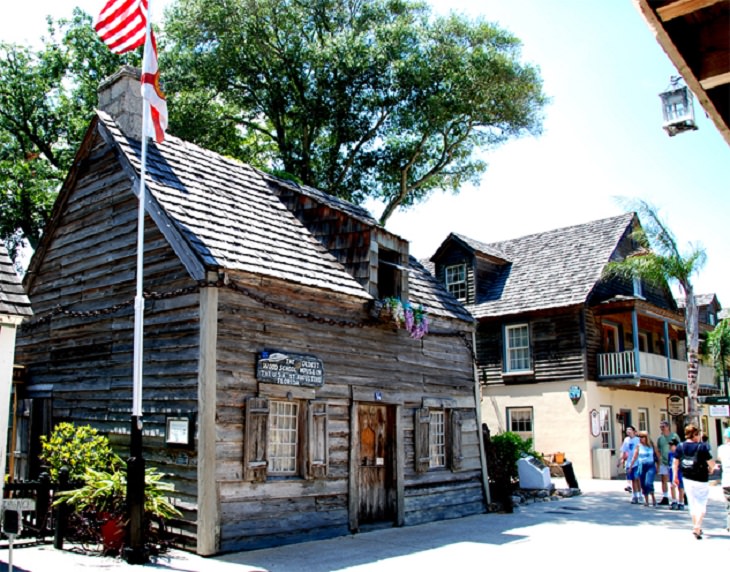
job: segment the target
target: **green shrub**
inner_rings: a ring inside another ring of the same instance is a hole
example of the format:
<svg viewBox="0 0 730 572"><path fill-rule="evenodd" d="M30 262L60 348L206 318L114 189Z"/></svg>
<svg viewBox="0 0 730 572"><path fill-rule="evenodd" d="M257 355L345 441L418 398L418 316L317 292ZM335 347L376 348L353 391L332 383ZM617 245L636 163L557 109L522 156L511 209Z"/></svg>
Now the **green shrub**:
<svg viewBox="0 0 730 572"><path fill-rule="evenodd" d="M85 484L78 489L62 492L57 494L56 504L66 503L77 511L121 517L126 514L127 475L125 470L96 470L87 468L84 478ZM168 519L182 516L180 512L170 501L166 495L174 490L173 485L160 481L165 475L152 468L145 468L145 485L144 506L145 514L149 517Z"/></svg>
<svg viewBox="0 0 730 572"><path fill-rule="evenodd" d="M113 451L106 436L99 434L98 430L88 425L78 427L71 423L63 422L56 425L50 436L41 436L41 461L49 467L50 476L53 482L58 482L60 468L66 466L69 470L69 477L71 481L79 481L83 479L87 469L101 471L120 470L124 463Z"/></svg>
<svg viewBox="0 0 730 572"><path fill-rule="evenodd" d="M518 434L511 432L505 432L491 437L491 444L493 448L494 461L498 466L499 471L502 471L511 482L518 478L517 461L524 456L532 456L541 460L541 455L532 449L532 439L522 439Z"/></svg>

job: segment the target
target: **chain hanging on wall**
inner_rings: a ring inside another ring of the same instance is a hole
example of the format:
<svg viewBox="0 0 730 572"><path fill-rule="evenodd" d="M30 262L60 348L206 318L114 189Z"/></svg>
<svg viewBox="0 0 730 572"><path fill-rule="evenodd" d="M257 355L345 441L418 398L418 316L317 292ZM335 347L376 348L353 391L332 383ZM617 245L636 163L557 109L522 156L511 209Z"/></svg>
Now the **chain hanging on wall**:
<svg viewBox="0 0 730 572"><path fill-rule="evenodd" d="M150 291L144 291L143 296L145 300L158 300L169 299L199 292L203 288L211 287L226 288L245 296L264 306L296 318L322 324L344 328L355 328L374 327L380 325L379 321L371 319L361 321L339 320L332 319L306 312L296 311L282 304L270 300L232 281L225 281L221 279L216 281L201 281L194 285L164 292ZM49 322L55 317L61 316L69 318L84 319L94 318L113 314L134 305L134 297L102 309L98 308L93 310L72 310L58 305L43 315L22 323L20 327L21 331L31 331ZM472 344L468 337L462 332L432 332L428 336L440 336L459 337L472 356L472 360L476 363L476 358Z"/></svg>

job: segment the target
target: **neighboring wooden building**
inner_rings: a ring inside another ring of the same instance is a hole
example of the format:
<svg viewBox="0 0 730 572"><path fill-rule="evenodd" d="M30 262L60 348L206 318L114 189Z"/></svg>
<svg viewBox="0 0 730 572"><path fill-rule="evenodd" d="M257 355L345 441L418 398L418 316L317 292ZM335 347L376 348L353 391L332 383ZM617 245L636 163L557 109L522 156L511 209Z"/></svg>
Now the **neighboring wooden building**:
<svg viewBox="0 0 730 572"><path fill-rule="evenodd" d="M144 283L145 292L143 413L146 462L170 474L184 519L173 524L202 555L350 534L371 526L414 524L484 512L485 508L484 470L472 351L473 319L408 253L408 242L382 228L365 210L310 188L286 182L168 135L164 144L149 147ZM63 421L94 425L108 434L119 449L127 448L131 410L137 204L140 164L138 80L134 71L126 67L100 88L100 111L92 122L58 198L53 217L32 260L25 283L37 317L20 334L18 356L28 372L27 398L52 417L32 424L40 428ZM419 340L393 325L376 303L389 296L423 305L431 331Z"/></svg>
<svg viewBox="0 0 730 572"><path fill-rule="evenodd" d="M21 280L16 273L7 251L4 245L0 245L0 476L4 479L8 462L8 451L13 449L14 424L10 422L9 415L13 393L15 347L18 326L26 319L32 315L31 305L22 287ZM10 428L10 440L7 437Z"/></svg>
<svg viewBox="0 0 730 572"><path fill-rule="evenodd" d="M659 421L670 416L668 396L686 396L685 328L683 318L669 289L602 278L608 261L619 260L636 249L630 234L641 223L633 213L492 244L484 244L457 234L450 234L431 259L436 277L466 306L478 321L476 346L479 378L482 384L482 417L493 433L510 430L534 441L535 450L548 454L563 452L579 476L609 478L616 473L616 452L620 446L625 425L632 424L657 435ZM712 368L700 367L701 396L718 393Z"/></svg>

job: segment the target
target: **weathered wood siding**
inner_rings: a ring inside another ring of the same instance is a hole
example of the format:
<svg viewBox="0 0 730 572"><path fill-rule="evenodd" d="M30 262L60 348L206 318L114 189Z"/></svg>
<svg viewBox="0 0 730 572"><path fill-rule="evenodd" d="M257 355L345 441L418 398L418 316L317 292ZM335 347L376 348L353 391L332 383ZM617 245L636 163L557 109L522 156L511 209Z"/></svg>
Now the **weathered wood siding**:
<svg viewBox="0 0 730 572"><path fill-rule="evenodd" d="M218 430L217 450L221 508L220 551L258 548L296 541L341 535L348 533L348 497L353 436L351 432L351 404L353 399L375 401L375 392L381 392L382 403L397 404L402 415L397 425L404 433L395 437L403 465L403 524L407 524L482 512L485 508L482 499L479 446L474 406L471 355L457 336L428 335L422 340L411 339L404 331L385 326L346 328L279 313L240 293L225 290L220 293L218 344ZM244 468L245 402L252 396L284 397L289 390L295 396L327 402L328 468L323 478L266 478L265 482L246 482ZM450 400L463 411L462 437L462 465L459 471L440 469L418 474L415 469L413 433L415 412L427 398ZM326 319L360 321L364 313L351 300L302 288L293 291L291 285L237 275L234 280L265 294L270 302ZM324 363L325 382L322 388L293 388L258 382L255 378L256 355L267 349L314 355ZM450 325L436 320L435 329Z"/></svg>
<svg viewBox="0 0 730 572"><path fill-rule="evenodd" d="M345 534L352 529L353 403L378 400L376 394L397 413L394 458L397 462L397 524L408 524L484 511L471 349L456 334L470 335L468 322L432 317L430 334L420 341L385 324L350 328L337 325L340 320L361 323L369 319L366 299L261 276L240 273L226 276L235 287L217 286L217 295L203 296L155 224L146 219L144 289L153 293L145 307L143 407L145 459L169 475L185 517L172 528L195 541L199 510L203 510L205 553L253 548ZM53 386L53 419L100 427L124 456L127 449L131 413L137 204L128 179L110 149L98 138L91 153L93 168L82 166L29 293L37 316L19 335L18 362L27 365L31 384ZM318 413L326 412L327 465L308 469L295 478L257 477L267 471L246 468L246 403L252 399L290 399L318 402ZM413 437L415 412L429 403L447 403L458 424L459 458L448 468L416 472ZM281 386L256 381L256 358L261 351L271 349L318 356L325 366L325 385L319 388ZM166 416L191 415L196 421L194 448L168 447L164 440ZM215 336L217 344L201 343L201 311L217 313L204 319L206 335ZM73 312L44 318L58 306ZM206 451L198 450L198 437L204 436ZM205 458L199 475L198 458Z"/></svg>
<svg viewBox="0 0 730 572"><path fill-rule="evenodd" d="M132 400L133 333L136 257L137 200L130 190L130 184L108 147L99 140L92 152L96 159L93 167L82 170L45 256L41 274L35 277L29 294L36 314L18 336L17 361L26 365L30 385L52 385L52 424L62 421L93 425L108 435L123 458L128 450ZM183 525L186 534L194 534L194 512L196 489L196 451L167 447L164 442L166 415L195 414L197 407L198 330L198 293L181 293L168 298L150 299L145 303L143 407L144 433L144 455L148 464L173 475L180 506L185 509L188 524ZM145 237L145 290L170 293L193 284L160 233L147 218ZM77 314L57 313L47 319L57 306ZM116 311L93 313L121 305Z"/></svg>
<svg viewBox="0 0 730 572"><path fill-rule="evenodd" d="M562 381L584 378L586 364L583 351L585 344L585 326L582 312L578 307L558 312L551 312L523 316L512 322L497 320L481 320L477 332L477 353L481 379L486 376L486 383L533 383L549 381ZM504 325L529 323L532 366L532 372L521 375L512 374L504 377L503 357L504 351L503 329Z"/></svg>

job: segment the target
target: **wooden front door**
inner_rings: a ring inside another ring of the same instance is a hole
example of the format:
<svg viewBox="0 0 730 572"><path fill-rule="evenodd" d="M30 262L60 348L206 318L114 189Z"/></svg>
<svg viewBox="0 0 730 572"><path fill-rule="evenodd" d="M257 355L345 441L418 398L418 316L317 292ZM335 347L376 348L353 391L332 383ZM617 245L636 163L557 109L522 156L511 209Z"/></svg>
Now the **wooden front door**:
<svg viewBox="0 0 730 572"><path fill-rule="evenodd" d="M395 499L393 461L393 436L394 426L393 413L386 405L376 404L360 404L358 410L359 439L358 464L358 485L359 507L358 520L360 524L373 524L394 521L394 500Z"/></svg>

